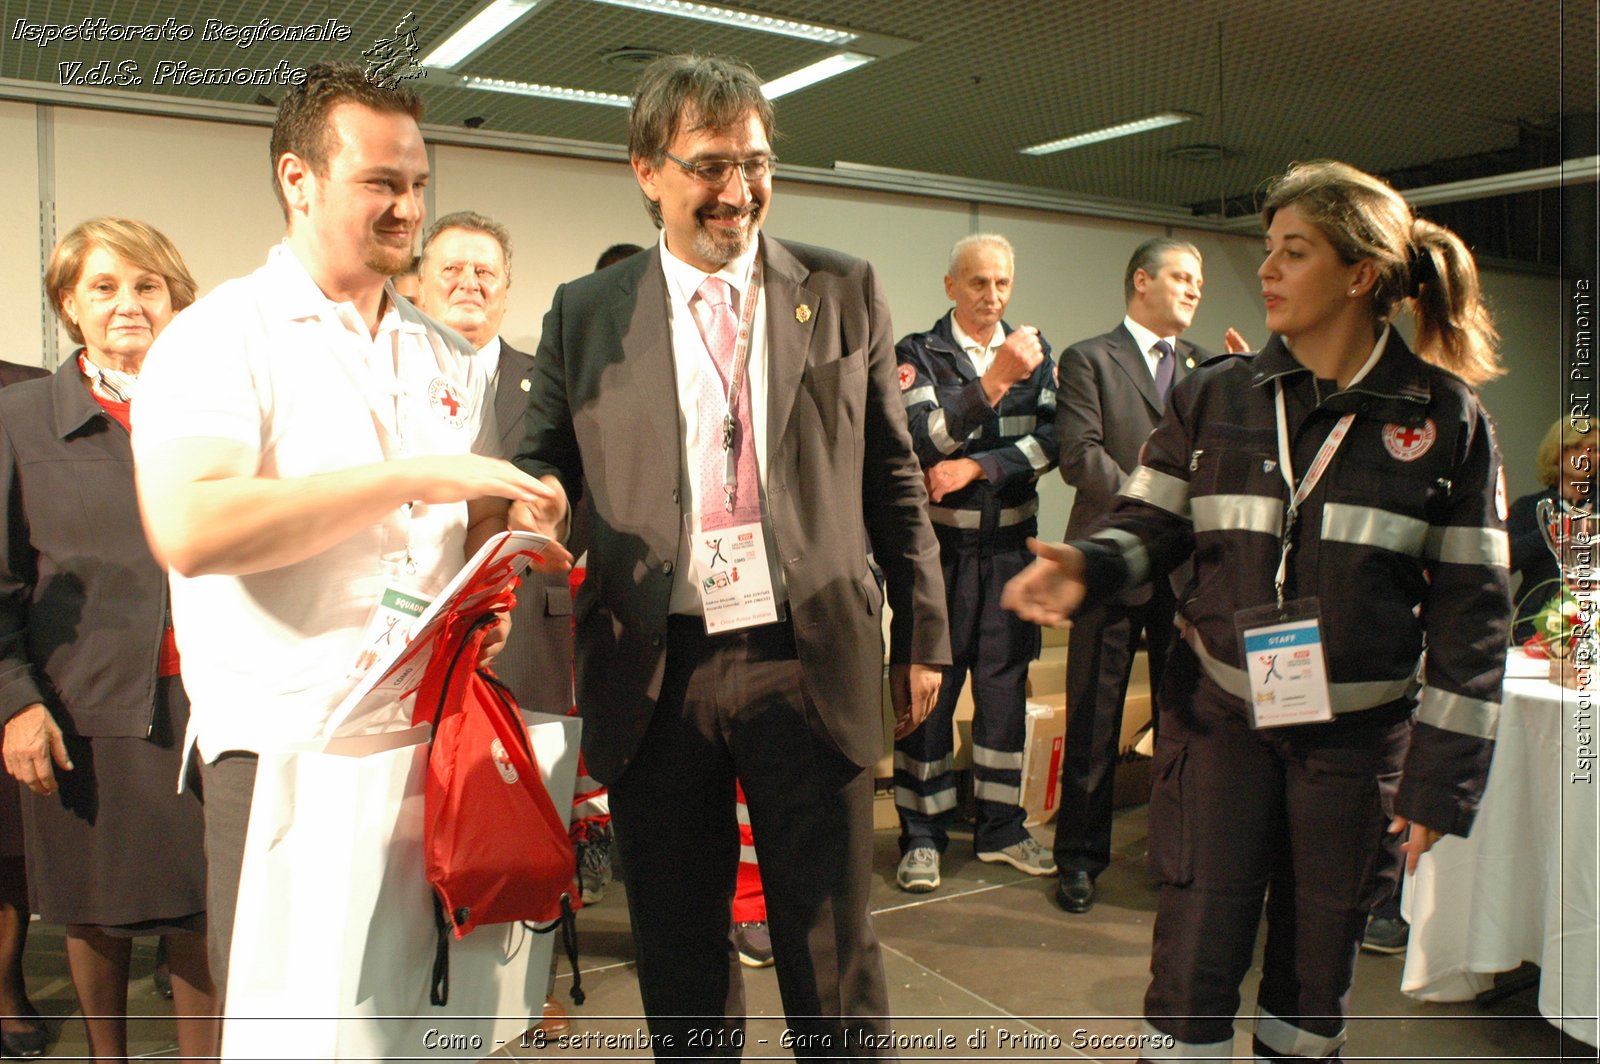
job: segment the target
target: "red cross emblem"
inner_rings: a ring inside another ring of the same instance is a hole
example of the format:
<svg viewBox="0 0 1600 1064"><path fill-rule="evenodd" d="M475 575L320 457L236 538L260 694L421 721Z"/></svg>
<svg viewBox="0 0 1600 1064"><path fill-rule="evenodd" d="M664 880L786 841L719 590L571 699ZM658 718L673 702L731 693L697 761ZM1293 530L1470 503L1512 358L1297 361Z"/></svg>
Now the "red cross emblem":
<svg viewBox="0 0 1600 1064"><path fill-rule="evenodd" d="M1386 424L1381 432L1385 448L1392 457L1401 461L1413 461L1425 455L1431 448L1437 437L1437 427L1429 418L1420 426L1406 426L1394 423Z"/></svg>
<svg viewBox="0 0 1600 1064"><path fill-rule="evenodd" d="M448 426L459 429L465 422L464 404L458 391L445 377L436 377L428 384L428 403Z"/></svg>
<svg viewBox="0 0 1600 1064"><path fill-rule="evenodd" d="M913 385L916 378L916 370L910 363L900 363L897 368L898 382L902 391L908 391Z"/></svg>

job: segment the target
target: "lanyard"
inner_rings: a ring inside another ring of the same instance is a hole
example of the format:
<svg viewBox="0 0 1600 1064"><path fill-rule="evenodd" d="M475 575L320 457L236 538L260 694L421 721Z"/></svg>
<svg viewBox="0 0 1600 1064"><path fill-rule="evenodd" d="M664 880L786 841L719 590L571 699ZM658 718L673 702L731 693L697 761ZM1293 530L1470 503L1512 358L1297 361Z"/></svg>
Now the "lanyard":
<svg viewBox="0 0 1600 1064"><path fill-rule="evenodd" d="M380 330L378 337L366 340L340 312L322 312L317 316L321 327L330 330L329 341L334 347L337 362L367 406L380 452L385 461L406 457L410 454L409 412L403 403L401 329ZM417 564L413 552L413 502L408 501L396 508L394 518L404 538L404 552L400 568L409 577L417 572ZM380 340L387 336L388 360L386 364L377 361ZM353 340L360 344L359 354Z"/></svg>
<svg viewBox="0 0 1600 1064"><path fill-rule="evenodd" d="M736 344L727 382L726 409L722 435L722 445L725 452L724 483L724 505L727 512L733 513L737 488L736 408L743 385L749 357L755 312L761 289L762 268L759 255L754 259L741 312ZM751 430L755 430L751 416Z"/></svg>
<svg viewBox="0 0 1600 1064"><path fill-rule="evenodd" d="M1277 604L1280 609L1283 605L1288 559L1292 544L1292 534L1300 507L1320 480L1345 437L1356 416L1354 412L1345 414L1330 431L1299 486L1295 484L1288 438L1287 418L1281 383L1274 381L1276 428L1280 472L1291 494L1285 511L1281 536L1280 556L1274 580Z"/></svg>

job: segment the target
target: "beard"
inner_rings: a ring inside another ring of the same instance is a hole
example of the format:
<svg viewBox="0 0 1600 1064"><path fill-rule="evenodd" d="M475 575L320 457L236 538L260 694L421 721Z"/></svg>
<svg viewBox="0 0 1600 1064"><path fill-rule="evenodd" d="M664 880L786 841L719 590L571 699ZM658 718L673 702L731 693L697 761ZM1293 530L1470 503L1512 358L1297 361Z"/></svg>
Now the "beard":
<svg viewBox="0 0 1600 1064"><path fill-rule="evenodd" d="M705 261L723 265L737 258L748 250L759 229L764 200L754 199L743 208L720 207L703 212L697 220L694 246L695 254ZM736 231L714 229L706 225L706 219L732 219L747 216L750 222Z"/></svg>
<svg viewBox="0 0 1600 1064"><path fill-rule="evenodd" d="M363 264L373 272L389 277L400 276L408 271L413 257L409 244L404 247L396 247L377 242L370 242L367 247L363 256Z"/></svg>

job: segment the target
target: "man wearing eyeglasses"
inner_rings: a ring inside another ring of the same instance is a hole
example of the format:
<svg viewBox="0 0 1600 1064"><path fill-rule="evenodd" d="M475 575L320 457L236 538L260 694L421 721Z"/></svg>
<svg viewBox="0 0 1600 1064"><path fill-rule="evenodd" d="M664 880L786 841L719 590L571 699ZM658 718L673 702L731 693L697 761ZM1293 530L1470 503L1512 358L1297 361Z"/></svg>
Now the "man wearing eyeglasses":
<svg viewBox="0 0 1600 1064"><path fill-rule="evenodd" d="M772 197L772 109L747 65L714 57L676 56L657 61L641 77L630 119L630 161L661 236L655 250L560 287L544 323L518 466L564 492L549 505L521 508L512 521L560 535L572 500L592 517L589 575L576 601L578 691L591 773L611 786L612 812L632 913L641 995L658 1055L739 1055L743 994L728 931L738 852L733 781L742 781L767 893L770 933L789 1028L804 1055L876 1055L890 1040L883 968L867 905L872 856L871 783L881 744L882 597L866 560L867 533L886 576L893 615L890 659L897 732L910 732L930 711L948 655L943 586L920 473L896 383L892 323L871 265L830 251L759 235Z"/></svg>

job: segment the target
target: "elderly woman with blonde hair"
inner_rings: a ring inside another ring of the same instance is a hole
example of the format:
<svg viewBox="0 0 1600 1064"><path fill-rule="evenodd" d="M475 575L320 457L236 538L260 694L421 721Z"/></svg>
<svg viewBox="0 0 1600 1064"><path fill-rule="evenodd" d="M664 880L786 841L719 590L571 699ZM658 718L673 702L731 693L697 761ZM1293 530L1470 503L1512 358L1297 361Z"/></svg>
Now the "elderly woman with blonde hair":
<svg viewBox="0 0 1600 1064"><path fill-rule="evenodd" d="M68 334L81 346L51 377L24 382L0 392L0 494L5 529L0 541L0 713L5 767L22 785L30 898L43 920L66 925L67 960L94 1058L122 1060L127 1056L127 983L133 936L160 935L168 945L181 1056L215 1056L217 1003L206 961L203 821L197 794L176 791L188 711L170 625L166 574L146 545L135 490L128 424L142 362L156 336L195 296L195 283L170 240L144 222L100 217L73 228L53 251L43 280L46 294Z"/></svg>

